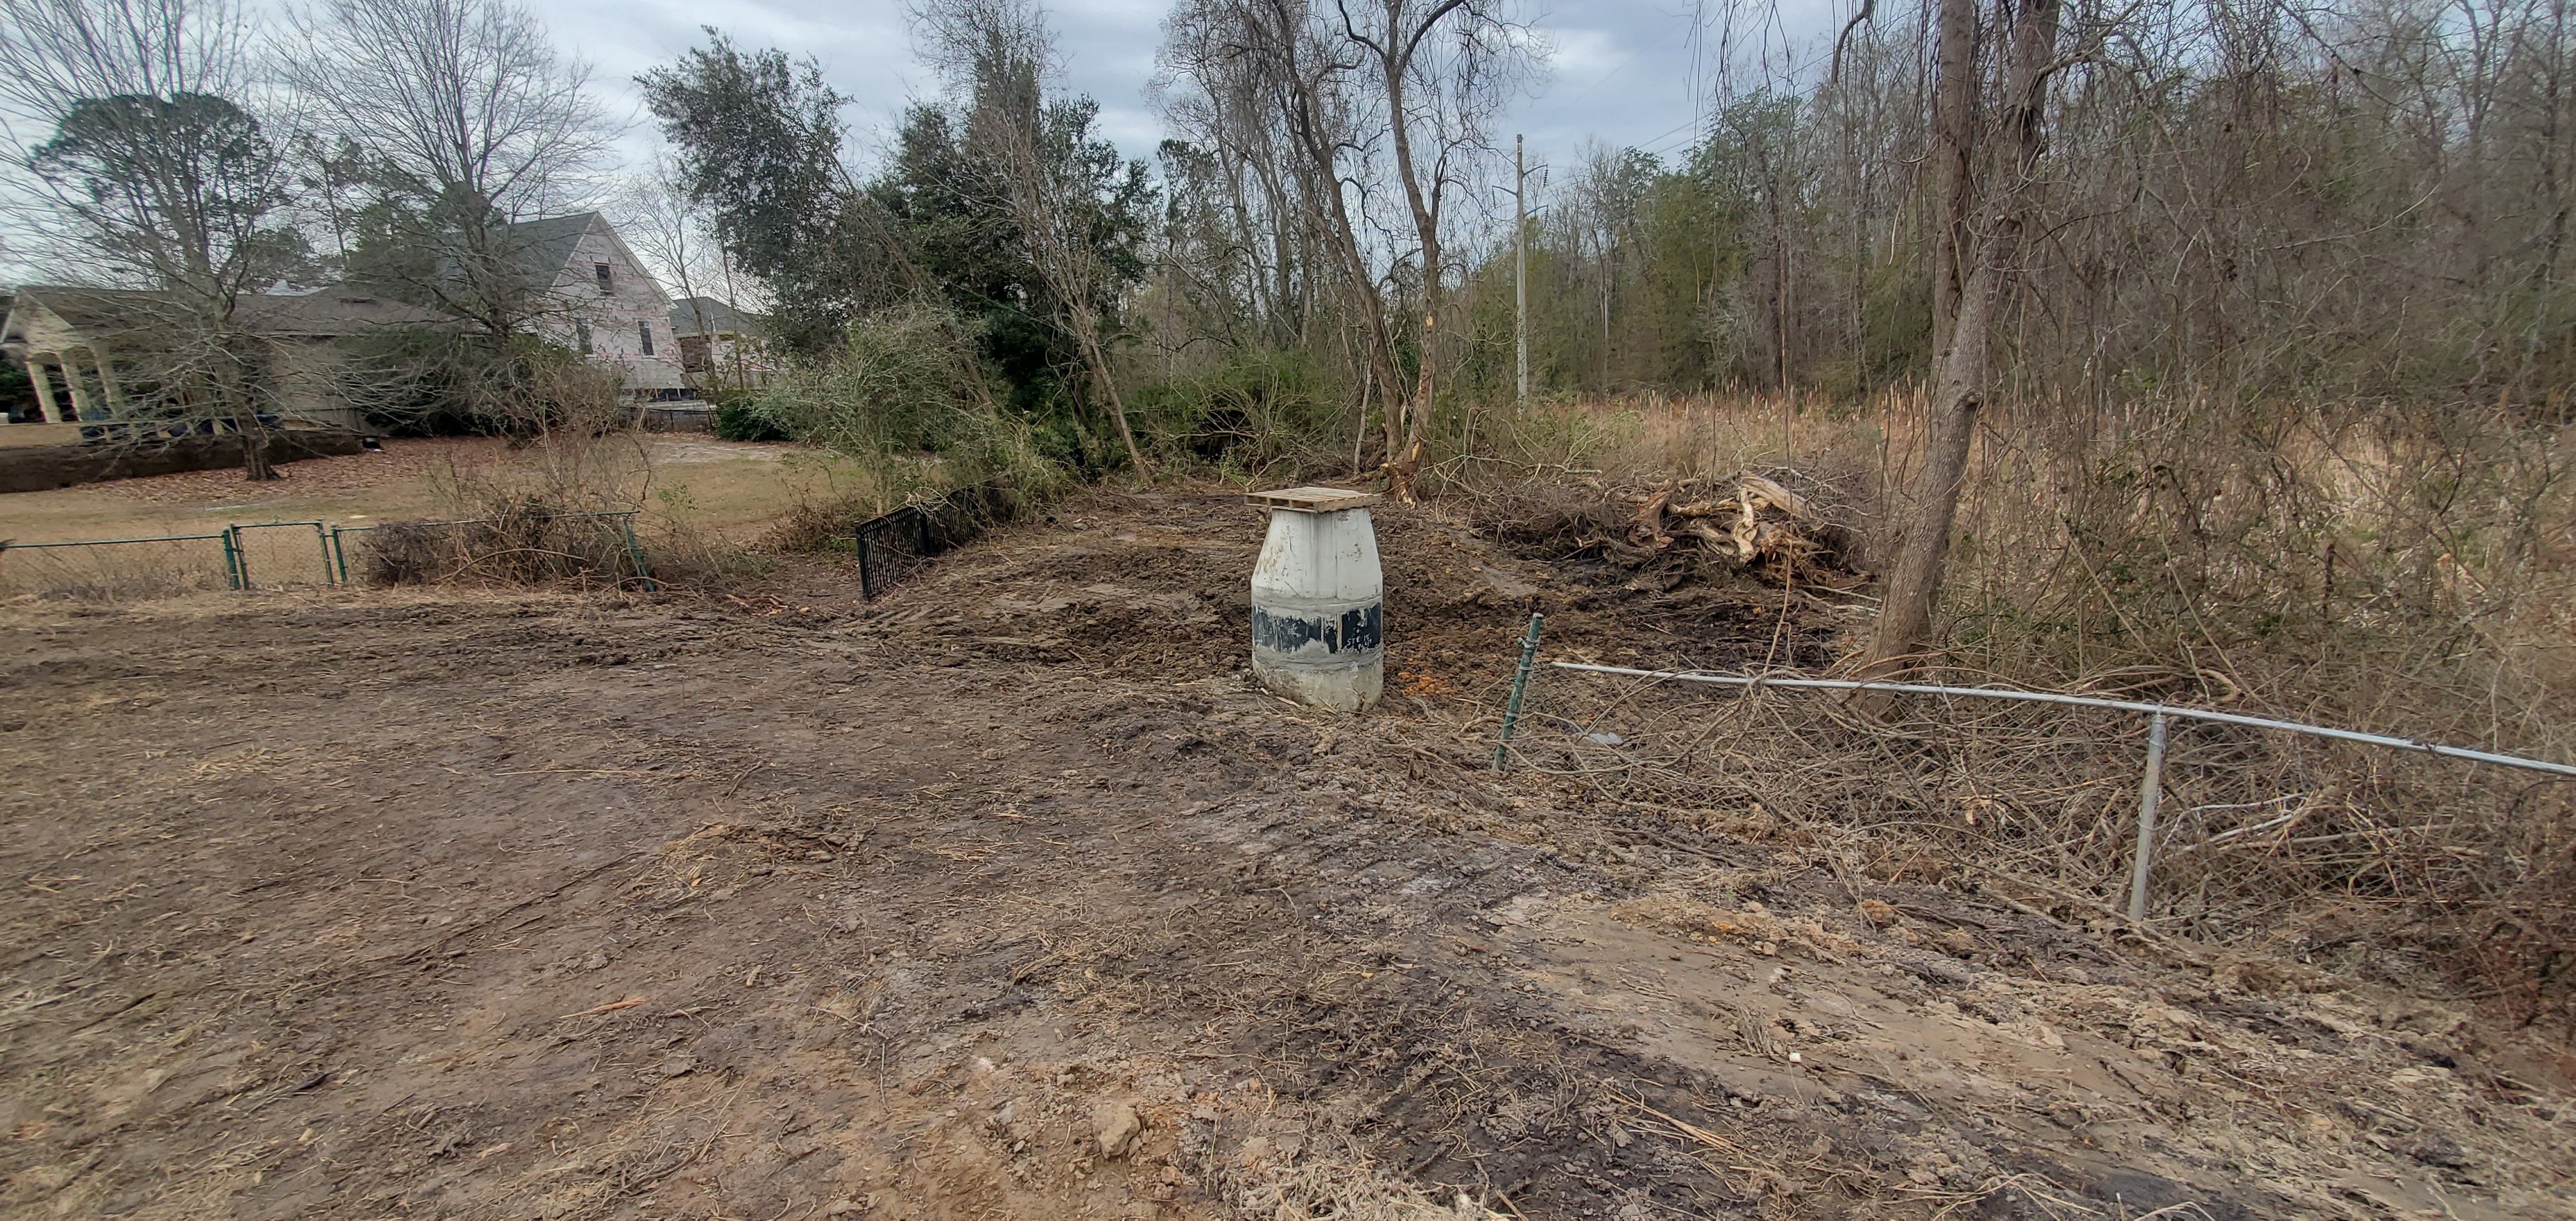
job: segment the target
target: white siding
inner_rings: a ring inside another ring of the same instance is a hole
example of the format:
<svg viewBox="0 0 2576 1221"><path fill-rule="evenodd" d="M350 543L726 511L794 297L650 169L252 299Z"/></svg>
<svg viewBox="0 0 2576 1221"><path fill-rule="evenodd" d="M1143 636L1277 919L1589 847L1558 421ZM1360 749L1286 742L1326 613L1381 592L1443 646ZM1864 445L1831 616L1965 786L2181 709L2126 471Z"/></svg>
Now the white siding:
<svg viewBox="0 0 2576 1221"><path fill-rule="evenodd" d="M574 318L589 322L592 360L620 368L628 391L685 388L677 341L669 326L670 301L651 276L640 267L604 220L594 217L556 280L555 292L567 316L540 328L553 341L577 347ZM601 292L594 268L603 262L611 268L610 290ZM639 326L651 328L653 354L645 356Z"/></svg>

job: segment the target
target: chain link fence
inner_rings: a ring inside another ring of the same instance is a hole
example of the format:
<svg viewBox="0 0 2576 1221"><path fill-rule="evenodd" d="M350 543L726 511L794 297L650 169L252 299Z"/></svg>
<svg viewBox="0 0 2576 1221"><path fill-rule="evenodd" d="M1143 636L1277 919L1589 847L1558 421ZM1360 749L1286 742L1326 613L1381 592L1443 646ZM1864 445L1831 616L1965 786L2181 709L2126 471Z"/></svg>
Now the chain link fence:
<svg viewBox="0 0 2576 1221"><path fill-rule="evenodd" d="M0 598L34 595L96 601L116 601L165 596L196 591L239 589L237 558L230 530L219 533L41 543L0 543Z"/></svg>
<svg viewBox="0 0 2576 1221"><path fill-rule="evenodd" d="M23 543L0 541L0 598L28 596L93 601L120 601L204 591L269 590L481 580L497 583L575 582L658 588L628 511L567 514L527 513L495 518L348 526L317 520L230 524L215 532L131 538Z"/></svg>
<svg viewBox="0 0 2576 1221"><path fill-rule="evenodd" d="M632 529L633 510L601 513L517 513L498 517L331 528L325 544L337 580L342 583L388 585L457 581L527 584L563 581L657 588L643 549Z"/></svg>

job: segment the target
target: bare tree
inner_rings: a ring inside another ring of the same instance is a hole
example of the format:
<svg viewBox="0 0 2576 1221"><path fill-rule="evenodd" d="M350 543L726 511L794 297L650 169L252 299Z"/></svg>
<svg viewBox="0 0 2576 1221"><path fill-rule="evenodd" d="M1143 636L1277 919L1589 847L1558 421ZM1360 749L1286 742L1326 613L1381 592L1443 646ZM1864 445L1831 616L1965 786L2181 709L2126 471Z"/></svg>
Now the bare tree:
<svg viewBox="0 0 2576 1221"><path fill-rule="evenodd" d="M1934 286L1935 372L1929 436L1913 491L1914 513L1886 585L1862 672L1873 677L1905 670L1928 641L1980 410L1988 393L1996 314L2013 277L2031 202L2030 177L2045 148L2046 91L2050 78L2067 64L2059 55L2061 0L2021 0L1989 25L1997 29L1996 46L1983 58L2002 62L1999 104L1985 122L1971 110L1985 93L1979 83L1977 0L1940 0L1939 75L1934 101L1933 152L1940 188Z"/></svg>
<svg viewBox="0 0 2576 1221"><path fill-rule="evenodd" d="M1400 499L1412 500L1431 420L1439 366L1439 322L1446 302L1443 227L1448 206L1477 156L1492 152L1489 126L1535 51L1523 31L1505 18L1496 0L1335 0L1342 45L1357 54L1383 112L1392 172L1401 189L1414 232L1421 287L1422 344L1415 388L1405 407L1407 422L1403 444L1386 465L1391 489Z"/></svg>
<svg viewBox="0 0 2576 1221"><path fill-rule="evenodd" d="M277 145L251 108L269 100L253 49L256 27L232 0L0 0L0 107L8 113L12 159L34 172L19 224L44 232L46 256L84 279L151 290L127 299L115 356L94 336L86 356L110 401L122 398L114 368L121 358L154 392L149 414L164 420L227 420L242 438L245 474L253 480L271 478L253 381L265 349L241 322L242 298L303 261L302 242L277 220L293 181ZM23 131L50 133L30 146Z"/></svg>
<svg viewBox="0 0 2576 1221"><path fill-rule="evenodd" d="M686 184L668 158L658 155L644 171L629 178L616 198L620 234L633 250L660 271L688 305L697 336L705 343L713 325L703 306L702 287L725 282L720 259L712 269L706 264L719 253L714 242L706 239L703 211L690 199Z"/></svg>
<svg viewBox="0 0 2576 1221"><path fill-rule="evenodd" d="M1359 334L1362 427L1372 386L1385 404L1386 456L1392 462L1401 447L1406 422L1399 355L1388 284L1375 264L1364 217L1374 169L1368 153L1379 143L1361 100L1360 60L1341 52L1338 32L1305 0L1199 0L1174 12L1167 60L1210 101L1209 144L1246 150L1239 163L1252 164L1256 150L1272 150L1280 167L1276 196L1315 241L1303 271L1311 278L1338 281L1348 329ZM1283 216L1262 218L1284 232Z"/></svg>
<svg viewBox="0 0 2576 1221"><path fill-rule="evenodd" d="M1482 159L1491 155L1490 120L1544 50L1496 4L1475 0L1336 0L1329 8L1300 0L1194 0L1173 13L1165 54L1166 70L1193 87L1192 107L1167 107L1167 112L1193 116L1211 147L1244 168L1260 167L1274 225L1285 203L1311 243L1305 274L1339 281L1348 331L1357 333L1363 402L1372 386L1385 404L1386 473L1396 494L1411 498L1428 434L1441 361L1441 319L1448 306L1451 207ZM1398 309L1419 318L1420 338L1410 379L1401 368ZM1396 302L1409 279L1414 299ZM1375 208L1391 196L1392 216Z"/></svg>
<svg viewBox="0 0 2576 1221"><path fill-rule="evenodd" d="M511 227L519 221L565 210L589 198L611 134L604 112L590 95L588 65L559 56L538 19L509 0L321 0L297 15L303 34L285 47L291 80L303 99L370 155L379 181L373 210L377 257L359 260L361 269L471 322L494 342L520 332L551 307L543 295L552 282L533 282Z"/></svg>

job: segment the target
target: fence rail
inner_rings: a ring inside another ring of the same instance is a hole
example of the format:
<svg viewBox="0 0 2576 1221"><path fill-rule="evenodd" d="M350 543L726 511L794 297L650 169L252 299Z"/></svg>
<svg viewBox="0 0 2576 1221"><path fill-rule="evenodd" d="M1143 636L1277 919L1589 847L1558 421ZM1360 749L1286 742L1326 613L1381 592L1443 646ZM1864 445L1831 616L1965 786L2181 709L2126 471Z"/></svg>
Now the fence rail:
<svg viewBox="0 0 2576 1221"><path fill-rule="evenodd" d="M1615 676L1730 686L1751 690L1765 688L1858 691L1974 698L2122 711L2150 716L2149 742L2140 782L2137 843L2133 854L2128 913L2132 922L2144 922L2152 871L2155 824L2163 790L2162 775L2170 720L2183 719L2287 732L2575 778L2576 765L2367 732L2192 707L2003 688L1965 687L1863 680L1812 679L1642 669L1565 661L1550 662L1554 669Z"/></svg>
<svg viewBox="0 0 2576 1221"><path fill-rule="evenodd" d="M238 590L244 588L238 542L230 526L218 533L151 536L95 540L73 540L38 542L0 542L0 553L11 551L110 547L134 545L185 543L211 541L220 542L222 549L222 572L229 589ZM6 580L0 580L0 589L6 589Z"/></svg>

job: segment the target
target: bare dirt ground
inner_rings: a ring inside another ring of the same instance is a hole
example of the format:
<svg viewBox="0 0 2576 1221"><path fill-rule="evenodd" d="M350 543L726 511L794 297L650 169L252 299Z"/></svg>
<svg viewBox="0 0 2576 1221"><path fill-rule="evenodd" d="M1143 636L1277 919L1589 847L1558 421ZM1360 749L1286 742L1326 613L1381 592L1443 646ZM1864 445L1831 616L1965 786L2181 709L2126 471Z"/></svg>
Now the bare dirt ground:
<svg viewBox="0 0 2576 1221"><path fill-rule="evenodd" d="M1219 496L1091 494L956 553L870 607L826 560L786 566L764 594L643 599L423 590L195 597L116 608L0 607L0 777L10 791L0 898L0 1208L24 1217L883 1218L1060 1217L2568 1217L2576 1150L2562 1050L2516 1042L2460 1007L2368 990L2287 963L2193 960L1977 892L1877 884L1827 862L1592 801L1563 777L1489 774L1492 700L1530 604L1549 608L1551 652L1717 665L1823 645L1837 624L1751 585L1668 588L1510 557L1427 509L1383 513L1393 698L1361 720L1305 712L1251 689L1239 672L1256 519Z"/></svg>

